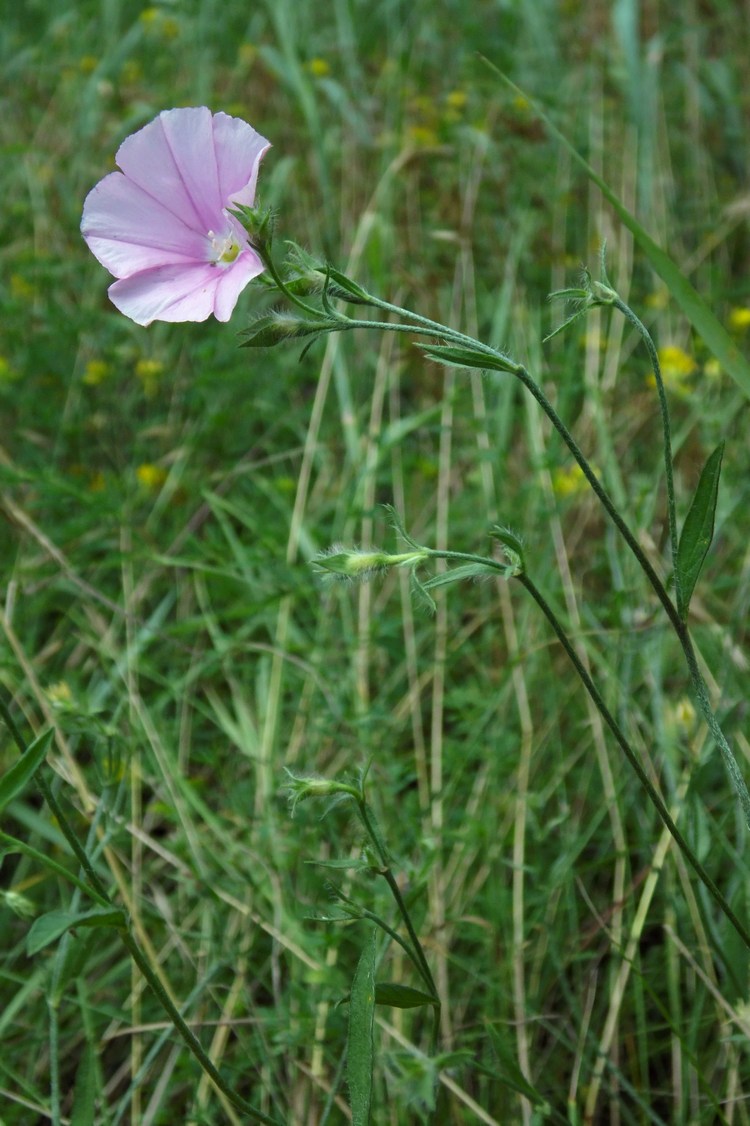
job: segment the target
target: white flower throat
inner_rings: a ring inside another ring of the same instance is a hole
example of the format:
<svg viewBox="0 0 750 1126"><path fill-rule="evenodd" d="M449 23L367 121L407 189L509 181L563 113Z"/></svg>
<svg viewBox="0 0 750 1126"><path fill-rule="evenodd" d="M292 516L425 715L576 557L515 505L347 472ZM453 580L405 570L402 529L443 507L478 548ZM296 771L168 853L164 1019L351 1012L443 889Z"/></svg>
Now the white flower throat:
<svg viewBox="0 0 750 1126"><path fill-rule="evenodd" d="M228 265L235 261L241 251L241 246L234 232L230 232L222 236L217 234L210 229L207 233L210 246L210 264L215 266L220 265Z"/></svg>

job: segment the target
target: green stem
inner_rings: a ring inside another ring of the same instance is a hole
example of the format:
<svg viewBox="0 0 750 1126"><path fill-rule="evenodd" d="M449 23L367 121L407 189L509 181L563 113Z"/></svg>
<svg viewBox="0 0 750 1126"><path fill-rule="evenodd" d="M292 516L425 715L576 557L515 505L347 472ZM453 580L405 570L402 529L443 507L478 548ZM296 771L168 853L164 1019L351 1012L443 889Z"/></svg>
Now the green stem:
<svg viewBox="0 0 750 1126"><path fill-rule="evenodd" d="M681 578L677 563L678 538L671 438L671 426L667 398L660 367L659 357L653 339L645 326L635 313L618 295L612 299L612 306L619 310L640 335L648 351L656 384L661 414L669 529L675 587L678 593L677 604L681 605Z"/></svg>
<svg viewBox="0 0 750 1126"><path fill-rule="evenodd" d="M568 448L607 513L625 540L643 570L675 629L678 630L681 623L678 613L659 577L641 548L636 538L617 510L613 502L600 482L578 444L540 387L523 365L516 364L514 369L515 375L538 403ZM402 308L372 297L372 303L379 308L396 314L412 321L413 325L396 325L378 322L347 320L346 328L374 328L410 332L420 335L437 335L458 344L468 346L495 358L507 359L496 349L455 330Z"/></svg>
<svg viewBox="0 0 750 1126"><path fill-rule="evenodd" d="M120 930L120 938L154 994L164 1009L188 1048L217 1088L233 1106L244 1113L250 1120L273 1126L283 1126L280 1122L255 1109L229 1087L203 1048L201 1044L174 1004L129 930Z"/></svg>
<svg viewBox="0 0 750 1126"><path fill-rule="evenodd" d="M686 625L680 615L678 606L674 604L661 580L634 535L600 482L578 444L540 387L523 365L517 364L514 368L515 375L540 406L568 448L590 486L632 552L657 596L679 640L685 656L698 706L720 750L732 783L738 796L747 823L750 828L750 794L735 757L712 710L706 685L700 672ZM678 542L669 414L657 351L648 331L633 311L612 290L605 303L614 305L640 333L648 349L658 390L662 420L669 528L675 586L679 593L679 571L676 565ZM374 306L402 317L413 323L404 325L366 321L346 320L346 328L378 328L388 331L405 331L420 335L435 335L494 357L502 355L497 350L460 332L368 294ZM473 562L477 557L465 556Z"/></svg>
<svg viewBox="0 0 750 1126"><path fill-rule="evenodd" d="M554 612L530 578L525 574L519 574L518 579L535 601L547 619L595 705L639 779L662 821L696 874L735 929L745 945L750 950L750 933L740 921L719 889L698 859L671 816L666 805L649 778L617 722L611 713L583 664Z"/></svg>
<svg viewBox="0 0 750 1126"><path fill-rule="evenodd" d="M372 842L381 866L379 870L389 886L412 944L415 963L419 969L422 977L439 1006L439 997L436 985L420 941L412 922L409 912L391 868L387 851L376 824L363 797L357 800L358 812L366 831Z"/></svg>

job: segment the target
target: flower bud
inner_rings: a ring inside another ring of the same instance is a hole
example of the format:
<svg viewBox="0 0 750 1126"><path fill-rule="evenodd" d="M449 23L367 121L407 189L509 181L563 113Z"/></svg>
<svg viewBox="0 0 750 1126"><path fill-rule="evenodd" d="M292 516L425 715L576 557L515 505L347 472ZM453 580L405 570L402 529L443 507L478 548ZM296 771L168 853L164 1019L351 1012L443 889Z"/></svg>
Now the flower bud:
<svg viewBox="0 0 750 1126"><path fill-rule="evenodd" d="M371 551L367 552L355 549L347 549L336 545L326 552L321 553L313 559L313 565L317 571L325 573L331 577L343 580L366 581L378 574L383 573L392 567L415 567L428 557L428 552L419 550L400 554L389 554L379 551Z"/></svg>

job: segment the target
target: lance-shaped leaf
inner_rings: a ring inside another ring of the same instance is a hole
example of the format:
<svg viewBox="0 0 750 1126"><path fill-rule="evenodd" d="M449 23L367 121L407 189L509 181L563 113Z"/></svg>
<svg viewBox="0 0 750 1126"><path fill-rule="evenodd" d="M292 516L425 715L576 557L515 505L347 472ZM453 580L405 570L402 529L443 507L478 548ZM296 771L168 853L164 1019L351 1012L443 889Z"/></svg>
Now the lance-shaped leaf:
<svg viewBox="0 0 750 1126"><path fill-rule="evenodd" d="M428 993L402 984L387 982L377 982L375 988L375 1003L405 1009L437 1004L436 999Z"/></svg>
<svg viewBox="0 0 750 1126"><path fill-rule="evenodd" d="M494 354L477 349L465 347L446 345L429 345L417 344L429 358L448 366L485 370L496 370L515 374L520 367L515 362L499 353Z"/></svg>
<svg viewBox="0 0 750 1126"><path fill-rule="evenodd" d="M15 763L0 779L0 811L18 795L33 777L41 766L45 758L54 733L52 729L48 729L38 736Z"/></svg>
<svg viewBox="0 0 750 1126"><path fill-rule="evenodd" d="M709 457L704 467L690 508L683 527L676 556L676 589L679 615L684 622L687 618L691 598L714 535L715 515L724 445L723 441Z"/></svg>
<svg viewBox="0 0 750 1126"><path fill-rule="evenodd" d="M347 1071L353 1126L369 1126L372 1089L372 1076L374 1049L375 980L374 975L376 955L376 931L373 927L367 937L353 978L350 1001L347 1058Z"/></svg>
<svg viewBox="0 0 750 1126"><path fill-rule="evenodd" d="M422 583L425 590L429 590L466 580L496 577L500 574L505 578L513 577L515 571L510 565L502 570L497 566L479 563L471 563L458 566L440 573Z"/></svg>
<svg viewBox="0 0 750 1126"><path fill-rule="evenodd" d="M28 933L26 940L26 950L30 957L60 937L67 931L76 927L112 927L121 929L127 925L124 913L119 908L95 908L88 911L76 913L61 911L51 911L37 918Z"/></svg>

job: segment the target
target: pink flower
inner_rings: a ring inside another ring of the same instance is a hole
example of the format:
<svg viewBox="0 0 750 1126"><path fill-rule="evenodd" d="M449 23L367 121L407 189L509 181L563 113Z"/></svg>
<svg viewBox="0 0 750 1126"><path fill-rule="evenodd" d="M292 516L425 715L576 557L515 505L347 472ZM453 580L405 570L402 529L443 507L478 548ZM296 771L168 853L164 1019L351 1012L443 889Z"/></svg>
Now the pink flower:
<svg viewBox="0 0 750 1126"><path fill-rule="evenodd" d="M256 252L249 246L245 230L227 210L238 204L253 206L259 164L270 143L243 120L201 107L167 110L122 143L115 157L121 171L111 173L92 189L85 200L81 228L84 239L95 256L118 280L109 287L109 297L118 309L138 324L147 325L153 321L204 321L212 312L220 322L229 320L242 289L265 268Z"/></svg>

